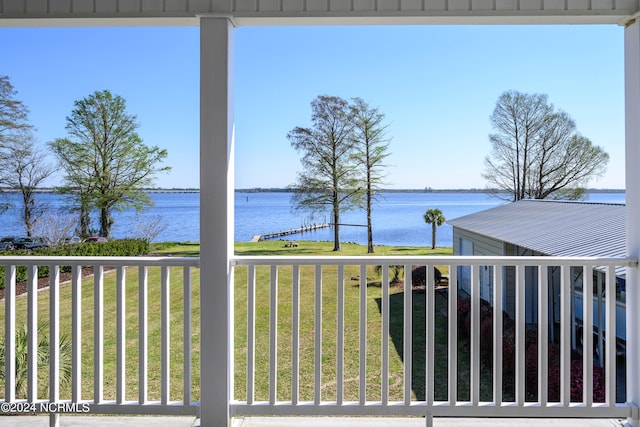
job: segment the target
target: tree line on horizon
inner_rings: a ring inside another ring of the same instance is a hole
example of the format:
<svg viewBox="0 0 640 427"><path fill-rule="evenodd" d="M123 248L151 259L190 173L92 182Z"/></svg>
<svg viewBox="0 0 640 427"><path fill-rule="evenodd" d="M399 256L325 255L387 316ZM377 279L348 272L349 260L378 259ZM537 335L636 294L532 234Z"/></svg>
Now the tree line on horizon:
<svg viewBox="0 0 640 427"><path fill-rule="evenodd" d="M37 225L43 226L48 223L48 229L74 233L83 238L96 233L109 238L113 220L112 212L131 208L140 210L153 204L145 192L154 182L156 173L168 171L171 167L160 165L167 155L166 150L144 144L137 132L139 125L137 116L127 111L125 100L107 90L97 91L80 100L74 101L74 107L66 119L66 136L47 142L44 147L37 143L33 132L35 127L29 122L27 106L16 98L17 93L8 76L0 75L0 189L15 189L21 193L21 217L27 236L31 237ZM68 202L68 213L51 213L45 218L45 207L38 204L35 195L41 185L57 171L63 172L63 185L54 188L55 192L65 195ZM94 212L98 213L99 223L97 229L92 227L90 215ZM68 219L58 215L73 214L77 220L71 221L71 230ZM0 204L0 214L11 206L6 201ZM55 163L48 161L47 152L53 155Z"/></svg>

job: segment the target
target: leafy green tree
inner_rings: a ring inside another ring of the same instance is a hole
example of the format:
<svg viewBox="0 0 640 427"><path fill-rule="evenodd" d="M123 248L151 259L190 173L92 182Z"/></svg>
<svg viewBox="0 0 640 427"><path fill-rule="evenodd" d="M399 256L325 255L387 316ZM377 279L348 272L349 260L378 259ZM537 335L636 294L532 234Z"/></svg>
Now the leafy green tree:
<svg viewBox="0 0 640 427"><path fill-rule="evenodd" d="M359 98L353 98L353 104L355 123L354 131L355 149L355 160L363 169L365 185L364 200L367 218L368 253L374 253L372 226L372 205L376 194L383 182L383 170L386 166L383 161L390 155L388 149L390 141L386 136L388 125L384 123L385 115L376 108L370 107L366 102Z"/></svg>
<svg viewBox="0 0 640 427"><path fill-rule="evenodd" d="M311 102L312 114L312 128L296 127L288 133L287 137L293 148L302 153L301 161L303 169L298 175L296 183L290 187L294 190L292 201L296 209L307 211L313 214L331 210L334 229L334 251L340 251L340 213L357 206L361 192L357 170L352 163L355 147L353 135L354 123L353 110L343 98L329 96L319 96Z"/></svg>
<svg viewBox="0 0 640 427"><path fill-rule="evenodd" d="M113 222L112 211L134 207L138 211L152 204L144 189L154 184L155 173L169 171L170 167L159 165L167 155L167 151L154 146L147 147L135 130L139 127L136 116L128 113L126 109L125 101L122 97L113 95L107 90L102 90L74 103L75 107L67 120L66 129L69 137L51 142L50 146L66 173L63 191L73 196L79 209L81 220L81 234L86 235L88 229L87 225L90 210L96 208L100 213L100 234L108 238Z"/></svg>
<svg viewBox="0 0 640 427"><path fill-rule="evenodd" d="M441 210L437 209L428 209L423 216L426 223L432 225L432 249L435 249L436 245L436 227L441 226L446 220L446 219Z"/></svg>
<svg viewBox="0 0 640 427"><path fill-rule="evenodd" d="M497 195L512 201L524 199L580 199L585 195L587 184L594 178L601 176L605 171L609 156L601 147L593 145L590 140L582 136L577 132L575 123L567 113L555 110L553 105L549 104L547 95L522 93L515 91L507 91L500 96L490 119L495 132L489 136L492 147L491 154L485 158L485 172L483 176L491 186L498 190Z"/></svg>
<svg viewBox="0 0 640 427"><path fill-rule="evenodd" d="M58 139L48 144L50 148L57 158L59 163L65 171L64 184L56 189L57 192L67 195L70 200L69 206L72 212L76 212L79 216L79 233L81 237L88 237L90 234L90 215L92 207L92 197L94 190L93 172L89 164L81 168L76 168L72 167L74 162L81 159L84 151L81 145L74 144L70 141L65 139ZM75 148L77 151L70 151Z"/></svg>

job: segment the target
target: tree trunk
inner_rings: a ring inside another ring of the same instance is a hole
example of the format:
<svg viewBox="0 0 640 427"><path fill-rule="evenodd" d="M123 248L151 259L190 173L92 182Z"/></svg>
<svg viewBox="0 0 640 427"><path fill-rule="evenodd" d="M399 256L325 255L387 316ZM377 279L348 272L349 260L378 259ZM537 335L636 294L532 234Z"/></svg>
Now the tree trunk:
<svg viewBox="0 0 640 427"><path fill-rule="evenodd" d="M374 253L373 241L372 234L372 204L371 183L371 179L368 175L367 190L367 226L368 248L368 253Z"/></svg>
<svg viewBox="0 0 640 427"><path fill-rule="evenodd" d="M436 243L436 224L435 220L432 224L432 249L435 249Z"/></svg>
<svg viewBox="0 0 640 427"><path fill-rule="evenodd" d="M108 208L102 208L101 211L101 231L100 229L101 236L105 237L109 237L110 235L110 229L113 223L113 219L110 214L110 209Z"/></svg>
<svg viewBox="0 0 640 427"><path fill-rule="evenodd" d="M334 223L334 246L333 251L341 251L339 228L340 214L338 209L334 207L333 215Z"/></svg>
<svg viewBox="0 0 640 427"><path fill-rule="evenodd" d="M342 249L340 246L340 212L334 210L333 215L333 250L336 251L341 251Z"/></svg>
<svg viewBox="0 0 640 427"><path fill-rule="evenodd" d="M32 238L33 228L32 214L33 212L33 202L30 191L21 185L21 189L23 198L23 219L27 236Z"/></svg>
<svg viewBox="0 0 640 427"><path fill-rule="evenodd" d="M84 238L89 237L90 218L90 214L89 209L85 201L80 201L79 215L80 223L80 237Z"/></svg>

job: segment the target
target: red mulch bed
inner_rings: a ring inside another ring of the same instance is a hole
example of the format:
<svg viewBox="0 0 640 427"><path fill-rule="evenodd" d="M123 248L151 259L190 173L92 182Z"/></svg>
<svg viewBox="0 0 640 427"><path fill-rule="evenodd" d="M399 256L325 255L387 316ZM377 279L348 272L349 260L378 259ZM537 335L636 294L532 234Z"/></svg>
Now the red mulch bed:
<svg viewBox="0 0 640 427"><path fill-rule="evenodd" d="M16 283L16 296L18 296L27 293L27 281ZM42 289L49 286L49 277L43 277L38 279L38 283L37 285L38 289ZM64 283L71 280L72 272L60 272L60 283ZM93 267L83 267L82 270L82 277L87 277L93 275ZM0 293L0 300L4 300L5 290L1 288ZM105 272L109 269L105 268Z"/></svg>

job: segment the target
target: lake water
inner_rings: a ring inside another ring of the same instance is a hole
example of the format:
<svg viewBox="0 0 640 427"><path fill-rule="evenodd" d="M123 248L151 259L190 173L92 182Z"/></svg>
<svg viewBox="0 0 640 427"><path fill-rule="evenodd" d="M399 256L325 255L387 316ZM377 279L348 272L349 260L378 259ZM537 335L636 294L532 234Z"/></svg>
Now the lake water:
<svg viewBox="0 0 640 427"><path fill-rule="evenodd" d="M425 223L422 216L427 209L437 208L441 210L447 220L497 206L503 202L484 193L436 192L432 193L418 192L383 193L373 210L373 237L375 245L414 245L425 246L431 244L431 226ZM199 194L192 192L155 192L149 194L155 206L140 214L130 211L114 213L115 222L112 231L113 238L136 237L143 225L158 219L164 228L155 241L199 241ZM292 213L290 203L290 193L235 193L235 241L250 241L254 235L295 228L308 224L330 222L330 215L310 219L304 215ZM0 216L0 236L25 234L16 208L12 208ZM367 238L366 228L361 226L341 226L341 241L366 244ZM333 241L333 232L330 228L286 237L291 240L298 239L324 241ZM37 194L46 207L53 211L63 209L65 205L64 197L49 193ZM616 203L624 203L624 193L595 193L590 195L589 201ZM345 224L366 225L366 216L363 210L342 213L341 222ZM437 229L437 246L452 246L452 228L446 224ZM9 201L17 205L18 194L8 194Z"/></svg>

